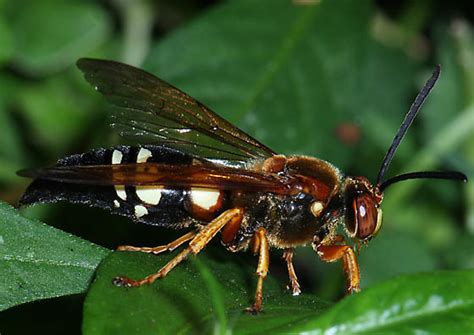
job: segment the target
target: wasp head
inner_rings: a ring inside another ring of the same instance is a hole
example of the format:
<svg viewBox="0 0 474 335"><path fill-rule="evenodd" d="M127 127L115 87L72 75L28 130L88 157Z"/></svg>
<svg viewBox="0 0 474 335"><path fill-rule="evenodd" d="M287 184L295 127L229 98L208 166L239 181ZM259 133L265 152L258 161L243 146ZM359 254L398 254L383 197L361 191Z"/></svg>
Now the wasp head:
<svg viewBox="0 0 474 335"><path fill-rule="evenodd" d="M389 186L395 183L406 180L423 178L446 179L467 181L467 177L463 173L454 171L429 171L413 172L399 175L385 180L384 177L399 145L404 137L407 131L433 87L439 77L440 71L440 66L438 65L432 75L423 87L415 99L404 119L391 144L382 162L375 185L372 185L365 177L347 177L344 184L345 227L350 236L361 241L367 241L375 235L380 229L382 222L382 211L380 207L383 197L383 191Z"/></svg>
<svg viewBox="0 0 474 335"><path fill-rule="evenodd" d="M382 211L380 206L384 195L364 177L350 177L345 180L344 195L344 204L345 210L344 223L346 231L351 238L357 239L363 241L367 241L377 234L381 227L382 223Z"/></svg>

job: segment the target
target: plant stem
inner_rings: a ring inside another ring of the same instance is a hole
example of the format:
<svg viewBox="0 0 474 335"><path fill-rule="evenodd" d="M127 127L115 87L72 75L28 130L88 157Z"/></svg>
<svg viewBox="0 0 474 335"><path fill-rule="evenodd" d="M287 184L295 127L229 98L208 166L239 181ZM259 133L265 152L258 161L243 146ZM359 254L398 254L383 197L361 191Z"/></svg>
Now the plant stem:
<svg viewBox="0 0 474 335"><path fill-rule="evenodd" d="M150 3L146 0L115 0L115 3L120 11L123 23L123 44L121 60L126 63L136 66L140 66L143 62L148 53L150 45L153 22L154 12Z"/></svg>

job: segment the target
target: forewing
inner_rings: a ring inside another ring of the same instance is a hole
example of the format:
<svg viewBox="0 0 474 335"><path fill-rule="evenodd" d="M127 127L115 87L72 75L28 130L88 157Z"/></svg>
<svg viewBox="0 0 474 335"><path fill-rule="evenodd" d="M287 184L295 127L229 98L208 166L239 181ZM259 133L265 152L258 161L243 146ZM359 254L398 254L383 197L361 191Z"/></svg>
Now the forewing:
<svg viewBox="0 0 474 335"><path fill-rule="evenodd" d="M293 177L260 173L244 169L225 167L198 165L185 166L168 164L140 163L136 164L126 164L83 166L59 166L37 170L20 171L19 175L27 177L77 184L142 186L157 185L172 189L176 189L192 187L198 187L225 190L235 190L255 192L271 192L281 194L290 194L300 187L298 183Z"/></svg>
<svg viewBox="0 0 474 335"><path fill-rule="evenodd" d="M144 71L125 64L105 60L81 59L76 63L80 70L84 72L86 80L105 96L117 108L112 117L112 126L116 128L122 136L131 138L140 143L156 144L173 148L192 155L206 158L245 162L251 159L267 158L273 155L273 151L217 115L201 103L171 85Z"/></svg>

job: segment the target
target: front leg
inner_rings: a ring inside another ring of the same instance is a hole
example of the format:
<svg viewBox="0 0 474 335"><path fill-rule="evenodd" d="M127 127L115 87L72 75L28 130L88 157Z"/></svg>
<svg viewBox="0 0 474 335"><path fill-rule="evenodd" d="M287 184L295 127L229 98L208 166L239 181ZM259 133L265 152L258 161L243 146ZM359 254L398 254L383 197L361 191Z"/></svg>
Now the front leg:
<svg viewBox="0 0 474 335"><path fill-rule="evenodd" d="M347 281L347 291L349 294L360 291L360 272L358 263L355 254L353 250L350 246L346 245L324 245L321 244L317 245L313 245L313 248L317 253L323 261L329 262L333 262L342 259L343 263L343 268L346 275Z"/></svg>

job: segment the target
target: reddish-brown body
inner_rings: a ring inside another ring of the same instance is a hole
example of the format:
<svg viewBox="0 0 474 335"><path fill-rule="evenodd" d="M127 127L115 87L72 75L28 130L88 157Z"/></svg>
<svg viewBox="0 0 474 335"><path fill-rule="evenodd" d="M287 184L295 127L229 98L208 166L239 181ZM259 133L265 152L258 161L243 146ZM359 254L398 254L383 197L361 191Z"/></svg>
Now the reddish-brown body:
<svg viewBox="0 0 474 335"><path fill-rule="evenodd" d="M231 251L236 251L245 249L256 231L262 227L266 230L270 246L282 249L291 248L311 243L317 232L323 232L326 223L323 218L326 214L325 209L332 199L337 193L343 179L338 170L327 162L314 158L297 156L287 158L280 155L274 158L270 158L254 167L260 172L285 175L298 181L298 187L290 194L277 194L265 192L250 193L246 192L231 192L228 204L229 208L242 208L245 213L238 229L234 226L223 234L223 241ZM311 212L311 204L320 202L322 209L318 216Z"/></svg>

